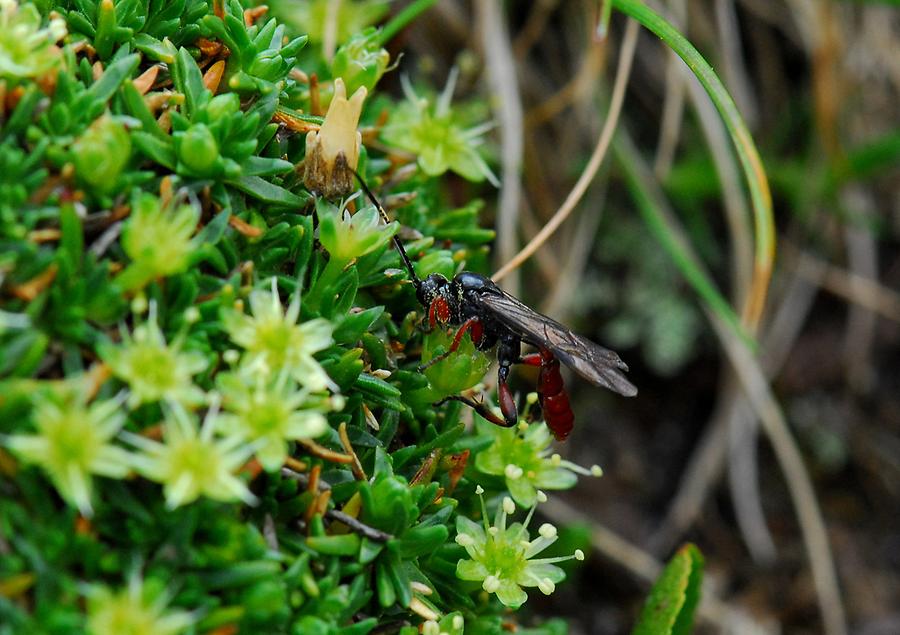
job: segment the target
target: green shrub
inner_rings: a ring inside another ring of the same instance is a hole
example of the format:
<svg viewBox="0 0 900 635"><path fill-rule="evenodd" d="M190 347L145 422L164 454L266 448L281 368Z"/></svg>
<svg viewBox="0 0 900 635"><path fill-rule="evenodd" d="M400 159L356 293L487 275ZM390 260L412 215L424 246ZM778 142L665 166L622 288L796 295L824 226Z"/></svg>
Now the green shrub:
<svg viewBox="0 0 900 635"><path fill-rule="evenodd" d="M202 0L42 0L35 5L3 0L0 4L0 304L0 633L130 633L232 632L365 634L380 626L404 633L501 633L501 614L527 600L522 587L550 594L565 574L540 553L557 539L555 527L528 525L543 489L571 487L578 467L549 454L543 423L466 434L458 401L434 408L432 402L480 383L490 360L469 344L422 375L416 365L447 348L443 333L422 336L415 297L389 239L400 225L383 226L373 207L315 199L306 187L334 195L350 182L340 160L358 168L377 190L392 169L386 154L419 155L419 168L393 173L392 190L410 202L396 214L420 236L408 245L420 275L477 267L493 234L478 227L478 202L449 210L435 180L449 168L474 181L494 177L476 148L482 127L453 113L452 86L430 103L412 94L400 102L381 94L368 108L346 92L373 92L389 61L379 31L362 29L383 14L383 2L359 7L332 64L305 43L322 41L315 17L280 4L285 23L233 0L210 5ZM367 128L387 109L390 123L376 153L358 143L358 109ZM329 124L312 111L317 101L335 103Z"/></svg>

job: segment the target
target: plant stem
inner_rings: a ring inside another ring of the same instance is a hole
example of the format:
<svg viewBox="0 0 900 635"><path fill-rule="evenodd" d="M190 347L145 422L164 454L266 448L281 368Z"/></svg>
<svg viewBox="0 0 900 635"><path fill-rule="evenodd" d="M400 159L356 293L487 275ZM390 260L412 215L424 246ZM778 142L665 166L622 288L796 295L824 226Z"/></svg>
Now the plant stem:
<svg viewBox="0 0 900 635"><path fill-rule="evenodd" d="M437 0L416 0L403 9L386 24L377 40L378 46L383 46L388 42L401 30L409 23L434 4Z"/></svg>
<svg viewBox="0 0 900 635"><path fill-rule="evenodd" d="M708 94L722 117L732 139L746 178L753 205L756 240L754 274L748 299L743 309L743 323L754 332L762 314L772 270L775 248L775 235L770 192L766 175L761 160L746 126L733 100L712 68L691 43L668 22L648 7L640 0L611 0L615 8L636 20L655 34L667 45L680 56L697 78Z"/></svg>
<svg viewBox="0 0 900 635"><path fill-rule="evenodd" d="M323 295L337 281L349 262L340 260L333 257L326 264L324 269L308 293L304 298L307 307L315 312L319 311L322 305Z"/></svg>

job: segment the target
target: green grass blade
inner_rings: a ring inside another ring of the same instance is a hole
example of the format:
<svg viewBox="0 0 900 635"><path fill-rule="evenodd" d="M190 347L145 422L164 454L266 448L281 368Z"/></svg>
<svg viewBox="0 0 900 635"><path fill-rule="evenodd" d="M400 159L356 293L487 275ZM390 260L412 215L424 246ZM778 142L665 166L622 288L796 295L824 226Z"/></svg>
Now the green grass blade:
<svg viewBox="0 0 900 635"><path fill-rule="evenodd" d="M710 97L721 116L730 134L747 181L753 208L755 235L755 251L754 274L749 297L743 310L744 323L754 330L761 316L772 271L775 249L775 234L770 191L763 165L749 132L733 100L712 68L692 44L669 23L639 0L612 0L614 7L633 18L659 37L662 41L680 56L697 78Z"/></svg>
<svg viewBox="0 0 900 635"><path fill-rule="evenodd" d="M382 46L386 45L399 31L425 11L435 4L436 0L416 0L404 8L385 25L378 39L378 44Z"/></svg>
<svg viewBox="0 0 900 635"><path fill-rule="evenodd" d="M637 150L628 136L621 129L613 141L613 153L624 174L627 186L648 228L669 255L682 274L708 308L725 322L752 349L756 348L755 340L742 323L728 301L721 294L688 245L683 231L674 219L652 173L640 158Z"/></svg>

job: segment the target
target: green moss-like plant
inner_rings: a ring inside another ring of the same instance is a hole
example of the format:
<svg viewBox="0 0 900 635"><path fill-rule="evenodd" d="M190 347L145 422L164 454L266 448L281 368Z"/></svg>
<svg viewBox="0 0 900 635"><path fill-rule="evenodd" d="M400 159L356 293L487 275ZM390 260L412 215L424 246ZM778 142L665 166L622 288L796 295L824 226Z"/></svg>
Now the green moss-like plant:
<svg viewBox="0 0 900 635"><path fill-rule="evenodd" d="M389 240L402 224L420 233L408 246L419 275L478 267L493 233L478 226L478 202L452 210L438 194L436 178L449 169L476 181L493 175L476 149L482 127L464 127L453 117L452 80L436 104L377 96L391 123L378 152L357 146L356 114L328 127L312 108L346 96L337 79L372 92L389 65L382 32L366 28L383 13L384 2L346 3L333 64L318 49L320 2L308 10L277 3L286 24L239 0L46 0L32 5L1 0L0 10L0 527L0 633L271 633L364 635L379 626L403 633L501 632L501 613L526 601L525 588L552 593L563 570L535 556L557 539L554 527L532 528L524 517L544 495L535 488L572 486L575 477L546 456L546 433L525 426L496 437L465 435L458 402L431 403L480 383L490 360L466 341L457 354L421 374L416 366L448 345L440 331L424 337L417 320L421 312ZM348 183L346 168L357 168L383 197L387 177L410 204L395 211L400 222L385 226L372 206L317 198L303 185L307 138L315 139L320 165L309 188L334 194ZM393 150L419 153L418 169L395 171L384 157ZM372 125L381 113L362 108L362 125ZM524 509L517 524L507 486ZM419 113L404 131L403 112ZM496 520L484 533L486 508ZM319 95L306 79L318 73Z"/></svg>

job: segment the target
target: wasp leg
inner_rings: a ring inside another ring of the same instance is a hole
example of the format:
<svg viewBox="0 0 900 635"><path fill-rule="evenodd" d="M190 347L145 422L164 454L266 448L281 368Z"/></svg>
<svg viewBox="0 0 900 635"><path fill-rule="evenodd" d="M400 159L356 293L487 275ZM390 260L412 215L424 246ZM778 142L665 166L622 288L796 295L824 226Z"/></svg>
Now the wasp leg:
<svg viewBox="0 0 900 635"><path fill-rule="evenodd" d="M452 395L432 404L434 407L438 407L449 401L458 401L470 407L483 418L493 424L503 427L510 427L510 424L503 418L497 416L485 403L476 401L462 395Z"/></svg>
<svg viewBox="0 0 900 635"><path fill-rule="evenodd" d="M498 399L501 410L508 427L516 425L518 416L516 404L508 384L508 378L511 365L520 359L521 347L521 339L511 336L502 337L498 350L498 361L500 366L498 372Z"/></svg>
<svg viewBox="0 0 900 635"><path fill-rule="evenodd" d="M420 372L445 359L457 351L460 345L462 338L467 331L470 331L473 342L477 344L481 340L483 333L483 326L477 317L473 317L466 320L458 330L448 350L442 354L431 359L418 367Z"/></svg>
<svg viewBox="0 0 900 635"><path fill-rule="evenodd" d="M539 352L521 356L516 362L531 366L542 366L554 359L553 354L548 350L542 347Z"/></svg>
<svg viewBox="0 0 900 635"><path fill-rule="evenodd" d="M531 366L540 366L542 363L542 356L538 353L533 353L526 355L522 356L518 361L520 363Z"/></svg>

